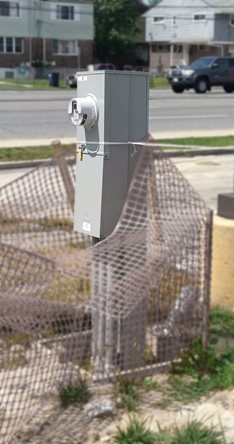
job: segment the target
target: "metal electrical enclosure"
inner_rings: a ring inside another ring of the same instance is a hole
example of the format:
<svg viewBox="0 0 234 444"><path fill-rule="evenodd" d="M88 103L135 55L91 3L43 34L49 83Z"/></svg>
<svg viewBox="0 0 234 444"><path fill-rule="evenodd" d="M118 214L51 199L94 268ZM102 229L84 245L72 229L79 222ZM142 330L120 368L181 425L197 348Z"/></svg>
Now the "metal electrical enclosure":
<svg viewBox="0 0 234 444"><path fill-rule="evenodd" d="M120 217L134 170L139 154L140 148L134 145L134 142L144 142L148 134L148 74L140 72L118 71L96 71L77 74L78 98L71 101L69 110L73 123L77 125L77 150L74 230L98 238L105 238L113 231Z"/></svg>

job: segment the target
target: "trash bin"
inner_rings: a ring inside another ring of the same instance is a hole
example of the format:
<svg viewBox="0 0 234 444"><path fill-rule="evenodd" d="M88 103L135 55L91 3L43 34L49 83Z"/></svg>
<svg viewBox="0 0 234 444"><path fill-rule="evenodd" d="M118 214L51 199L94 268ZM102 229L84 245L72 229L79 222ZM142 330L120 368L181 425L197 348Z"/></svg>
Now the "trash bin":
<svg viewBox="0 0 234 444"><path fill-rule="evenodd" d="M59 85L59 80L60 74L57 72L54 72L50 73L48 77L49 77L49 86L58 87Z"/></svg>

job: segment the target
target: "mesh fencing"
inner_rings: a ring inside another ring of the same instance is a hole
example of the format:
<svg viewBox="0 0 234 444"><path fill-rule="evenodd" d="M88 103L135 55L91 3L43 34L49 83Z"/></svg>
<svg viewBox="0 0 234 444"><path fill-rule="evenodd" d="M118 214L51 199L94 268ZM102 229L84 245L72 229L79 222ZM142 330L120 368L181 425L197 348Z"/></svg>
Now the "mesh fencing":
<svg viewBox="0 0 234 444"><path fill-rule="evenodd" d="M45 443L48 436L57 443L65 428L81 433L88 424L88 417L82 414L73 416L70 411L65 411L58 425L50 399L56 404L61 387L85 380L91 387L128 377L135 378L155 374L163 369L199 335L206 342L208 331L210 264L211 212L170 160L154 147L146 146L141 148L139 160L120 219L114 231L107 239L93 246L90 237L73 232L72 187L75 181L74 154L68 153L49 161L0 189L0 335L0 442L6 444L20 441L19 434L33 420L41 434L39 442Z"/></svg>

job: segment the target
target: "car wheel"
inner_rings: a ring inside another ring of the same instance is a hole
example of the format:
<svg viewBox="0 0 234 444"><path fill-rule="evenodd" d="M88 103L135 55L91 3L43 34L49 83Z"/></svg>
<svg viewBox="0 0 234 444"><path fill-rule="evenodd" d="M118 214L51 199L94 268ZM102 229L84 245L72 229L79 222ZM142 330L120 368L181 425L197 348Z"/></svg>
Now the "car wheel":
<svg viewBox="0 0 234 444"><path fill-rule="evenodd" d="M184 92L184 88L180 86L176 85L172 85L172 90L176 93L183 93Z"/></svg>
<svg viewBox="0 0 234 444"><path fill-rule="evenodd" d="M223 86L224 91L227 93L232 93L234 91L234 87L230 85L226 86Z"/></svg>
<svg viewBox="0 0 234 444"><path fill-rule="evenodd" d="M209 86L208 83L207 79L203 78L199 78L201 79L198 79L195 85L195 92L201 94L203 94L207 92Z"/></svg>

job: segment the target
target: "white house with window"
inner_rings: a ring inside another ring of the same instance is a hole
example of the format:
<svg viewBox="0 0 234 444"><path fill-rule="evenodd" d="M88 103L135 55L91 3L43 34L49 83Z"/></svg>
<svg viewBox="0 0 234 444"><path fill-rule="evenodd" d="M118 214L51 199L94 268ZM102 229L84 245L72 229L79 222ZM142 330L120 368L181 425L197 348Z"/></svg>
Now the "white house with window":
<svg viewBox="0 0 234 444"><path fill-rule="evenodd" d="M167 69L170 66L178 64L186 64L201 56L214 54L221 55L234 55L234 0L161 0L157 5L149 10L144 16L146 20L146 40L149 44L150 48L150 66L151 70Z"/></svg>
<svg viewBox="0 0 234 444"><path fill-rule="evenodd" d="M55 0L51 1L43 0L24 0L6 1L0 0L0 75L6 73L10 77L10 72L20 66L24 65L37 67L43 65L52 64L58 68L85 68L88 64L92 63L94 27L93 24L93 0L63 0L59 1Z"/></svg>

